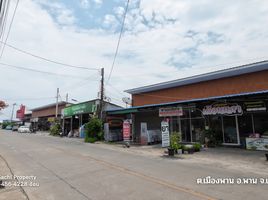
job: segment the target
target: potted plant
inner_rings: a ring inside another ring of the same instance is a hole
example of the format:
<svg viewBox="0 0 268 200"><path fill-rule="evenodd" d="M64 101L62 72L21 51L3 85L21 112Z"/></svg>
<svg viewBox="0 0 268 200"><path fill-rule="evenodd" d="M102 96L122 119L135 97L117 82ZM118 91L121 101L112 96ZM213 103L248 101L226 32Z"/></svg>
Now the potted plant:
<svg viewBox="0 0 268 200"><path fill-rule="evenodd" d="M175 152L177 152L179 148L179 135L175 133L173 133L172 135L171 133L170 140L170 147L168 149L169 156L174 156Z"/></svg>
<svg viewBox="0 0 268 200"><path fill-rule="evenodd" d="M190 145L184 145L184 149L183 147L184 152L187 151L189 155L190 154L193 154L195 150L194 151L194 146L189 144Z"/></svg>
<svg viewBox="0 0 268 200"><path fill-rule="evenodd" d="M195 143L193 146L193 148L195 152L199 152L201 148L201 144L199 143Z"/></svg>

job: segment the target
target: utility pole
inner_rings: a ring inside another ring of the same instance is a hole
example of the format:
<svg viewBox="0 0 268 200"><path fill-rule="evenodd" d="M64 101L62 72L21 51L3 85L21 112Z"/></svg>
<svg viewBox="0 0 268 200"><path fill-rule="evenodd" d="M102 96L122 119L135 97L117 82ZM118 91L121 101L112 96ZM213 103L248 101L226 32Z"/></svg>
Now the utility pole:
<svg viewBox="0 0 268 200"><path fill-rule="evenodd" d="M10 122L12 122L13 118L14 110L14 106L15 108L16 103L13 103L12 111L11 116Z"/></svg>
<svg viewBox="0 0 268 200"><path fill-rule="evenodd" d="M59 92L59 88L57 88L56 101L56 114L55 117L57 121L58 115L58 104Z"/></svg>
<svg viewBox="0 0 268 200"><path fill-rule="evenodd" d="M68 102L68 92L66 95L66 102Z"/></svg>
<svg viewBox="0 0 268 200"><path fill-rule="evenodd" d="M104 102L104 68L101 68L101 80L100 95L100 99L99 114L99 118L102 119L103 117L102 115L104 103L103 100Z"/></svg>

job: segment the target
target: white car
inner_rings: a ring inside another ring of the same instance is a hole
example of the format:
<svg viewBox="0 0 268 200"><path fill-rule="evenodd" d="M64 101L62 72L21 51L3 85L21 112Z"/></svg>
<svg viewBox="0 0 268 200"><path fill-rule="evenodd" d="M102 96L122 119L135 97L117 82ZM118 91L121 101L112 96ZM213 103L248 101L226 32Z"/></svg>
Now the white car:
<svg viewBox="0 0 268 200"><path fill-rule="evenodd" d="M30 128L27 126L22 126L18 128L18 132L21 133L30 133Z"/></svg>

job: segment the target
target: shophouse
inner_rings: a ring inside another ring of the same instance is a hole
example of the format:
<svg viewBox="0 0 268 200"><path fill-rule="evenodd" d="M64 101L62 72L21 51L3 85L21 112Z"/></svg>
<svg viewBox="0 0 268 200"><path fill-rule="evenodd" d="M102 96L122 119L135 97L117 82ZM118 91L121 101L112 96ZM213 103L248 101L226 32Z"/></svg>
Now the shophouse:
<svg viewBox="0 0 268 200"><path fill-rule="evenodd" d="M132 135L133 141L141 143L148 143L148 141L161 140L161 121L165 120L169 121L170 132L180 132L182 136L182 140L186 142L199 142L204 143L205 137L205 132L209 130L213 131L216 135L217 142L224 145L245 146L247 142L252 142L250 138L259 138L254 141L267 142L268 148L268 141L265 141L265 137L268 136L268 114L267 110L268 98L268 61L263 61L213 72L151 85L127 90L132 97L132 108L112 110L107 111L109 116L120 117L131 120L132 124Z"/></svg>

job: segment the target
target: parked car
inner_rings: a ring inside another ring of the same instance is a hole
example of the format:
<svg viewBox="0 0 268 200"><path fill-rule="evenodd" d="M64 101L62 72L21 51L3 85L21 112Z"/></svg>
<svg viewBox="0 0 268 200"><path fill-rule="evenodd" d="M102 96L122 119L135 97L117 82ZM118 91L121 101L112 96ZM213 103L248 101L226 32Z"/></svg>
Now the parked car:
<svg viewBox="0 0 268 200"><path fill-rule="evenodd" d="M7 125L9 126L6 126L5 130L12 130L12 126L11 125Z"/></svg>
<svg viewBox="0 0 268 200"><path fill-rule="evenodd" d="M18 131L19 126L18 125L14 125L12 128L12 131Z"/></svg>
<svg viewBox="0 0 268 200"><path fill-rule="evenodd" d="M27 126L22 126L18 128L18 132L21 133L30 133L30 128Z"/></svg>

